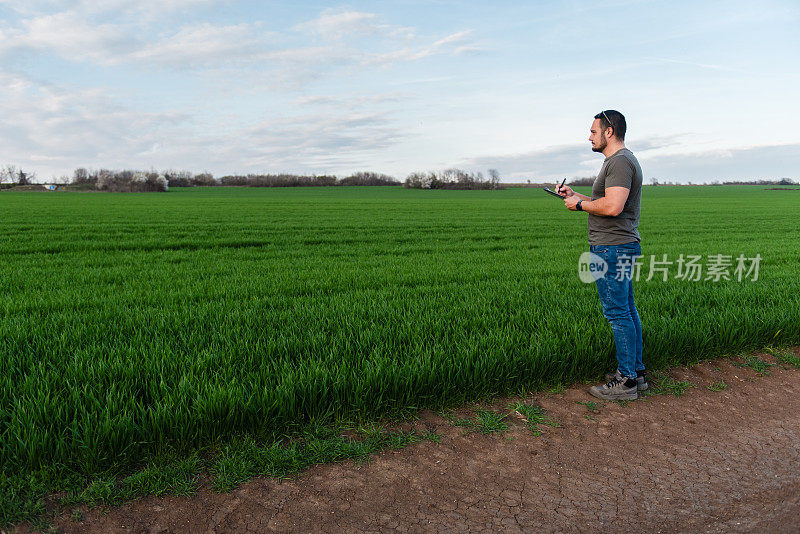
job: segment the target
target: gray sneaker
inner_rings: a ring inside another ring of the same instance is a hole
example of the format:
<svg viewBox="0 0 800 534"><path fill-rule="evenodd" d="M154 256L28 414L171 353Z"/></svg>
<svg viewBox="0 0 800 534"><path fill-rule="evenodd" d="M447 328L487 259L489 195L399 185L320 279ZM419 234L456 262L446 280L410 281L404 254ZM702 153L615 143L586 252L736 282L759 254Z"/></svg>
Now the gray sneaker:
<svg viewBox="0 0 800 534"><path fill-rule="evenodd" d="M637 385L635 379L618 379L616 377L604 385L598 386L592 386L589 390L590 394L598 398L605 400L636 400L638 397Z"/></svg>
<svg viewBox="0 0 800 534"><path fill-rule="evenodd" d="M646 378L646 371L638 371L636 379L638 391L644 391L648 389L649 385ZM605 378L606 382L616 379L620 379L623 377L618 369L615 373L606 373Z"/></svg>

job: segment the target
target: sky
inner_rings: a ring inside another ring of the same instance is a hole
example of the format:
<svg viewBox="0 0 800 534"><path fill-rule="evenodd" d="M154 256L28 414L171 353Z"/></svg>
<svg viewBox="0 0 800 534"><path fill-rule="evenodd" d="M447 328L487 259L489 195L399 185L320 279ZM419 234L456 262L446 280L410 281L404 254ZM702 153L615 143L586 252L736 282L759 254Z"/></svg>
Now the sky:
<svg viewBox="0 0 800 534"><path fill-rule="evenodd" d="M496 168L507 183L595 176L604 157L591 151L588 137L593 115L607 108L621 111L629 122L626 143L641 161L646 181L703 182L750 179L800 178L800 134L796 125L800 103L800 2L795 0L735 1L446 1L374 0L367 2L164 0L0 0L0 165L14 164L44 181L71 174L75 168L186 170L216 175L278 172L348 175L357 171L379 171L403 180L408 173L457 167L478 172Z"/></svg>

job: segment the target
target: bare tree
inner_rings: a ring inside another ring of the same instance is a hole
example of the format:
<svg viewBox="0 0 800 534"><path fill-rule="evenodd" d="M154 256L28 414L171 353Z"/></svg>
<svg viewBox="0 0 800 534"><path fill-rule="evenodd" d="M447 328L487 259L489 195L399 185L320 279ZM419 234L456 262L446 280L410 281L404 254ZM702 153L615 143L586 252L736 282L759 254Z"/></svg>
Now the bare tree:
<svg viewBox="0 0 800 534"><path fill-rule="evenodd" d="M500 183L500 174L497 169L489 169L488 172L489 176L489 180L493 188L497 188Z"/></svg>
<svg viewBox="0 0 800 534"><path fill-rule="evenodd" d="M347 186L369 186L392 185L400 185L400 182L396 180L392 177L387 175L374 172L357 172L338 181L338 185Z"/></svg>
<svg viewBox="0 0 800 534"><path fill-rule="evenodd" d="M458 189L462 190L479 189L503 189L499 182L499 173L496 173L495 177L489 180L485 180L481 172L474 173L455 168L449 168L439 172L430 172L426 173L416 172L409 174L405 182L404 186L408 188L431 189Z"/></svg>
<svg viewBox="0 0 800 534"><path fill-rule="evenodd" d="M76 168L73 173L72 184L94 184L97 180L97 176L92 176L86 168Z"/></svg>
<svg viewBox="0 0 800 534"><path fill-rule="evenodd" d="M16 166L8 164L0 168L0 183L8 182L14 184L17 177L18 170Z"/></svg>
<svg viewBox="0 0 800 534"><path fill-rule="evenodd" d="M192 180L192 185L199 186L214 186L219 184L214 178L212 174L207 172L206 172L195 175Z"/></svg>

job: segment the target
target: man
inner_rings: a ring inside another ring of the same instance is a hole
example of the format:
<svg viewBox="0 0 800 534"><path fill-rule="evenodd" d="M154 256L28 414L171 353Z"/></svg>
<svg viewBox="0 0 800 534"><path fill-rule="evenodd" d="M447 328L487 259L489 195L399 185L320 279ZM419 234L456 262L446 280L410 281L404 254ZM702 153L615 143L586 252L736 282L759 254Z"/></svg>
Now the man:
<svg viewBox="0 0 800 534"><path fill-rule="evenodd" d="M601 169L593 184L591 197L574 192L570 187L560 186L555 190L564 196L564 204L570 210L587 212L590 252L603 259L608 266L603 275L595 280L605 317L610 324L614 336L618 366L617 373L606 375L607 383L590 388L591 395L606 400L632 400L638 398L638 392L647 388L642 355L642 326L633 300L633 268L636 257L641 256L640 237L638 230L643 175L639 164L632 152L625 147L626 120L619 111L607 110L596 115L590 129L592 150L603 154L605 159Z"/></svg>

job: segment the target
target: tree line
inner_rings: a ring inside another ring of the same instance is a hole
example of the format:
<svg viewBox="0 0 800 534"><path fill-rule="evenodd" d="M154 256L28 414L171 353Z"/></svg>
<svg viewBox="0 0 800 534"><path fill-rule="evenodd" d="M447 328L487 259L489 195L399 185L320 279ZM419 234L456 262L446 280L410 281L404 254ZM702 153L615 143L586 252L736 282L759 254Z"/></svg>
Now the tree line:
<svg viewBox="0 0 800 534"><path fill-rule="evenodd" d="M477 190L482 189L503 189L498 171L494 169L489 169L487 178L480 172L474 173L455 168L452 168L437 172L413 172L405 179L404 186L408 188L421 189Z"/></svg>
<svg viewBox="0 0 800 534"><path fill-rule="evenodd" d="M241 187L301 187L344 186L400 186L417 189L501 189L500 174L491 168L486 179L481 172L474 173L455 168L446 169L442 171L412 172L403 183L391 176L382 173L362 171L340 178L333 175L300 175L287 173L267 174L226 175L218 178L207 172L197 174L183 170L149 171L97 169L93 170L81 167L74 170L72 176L63 176L54 182L60 186L76 190L95 190L121 192L165 191L174 187L212 187L216 186ZM12 165L0 169L0 183L6 182L8 186L19 185L34 185L35 174L28 174Z"/></svg>

